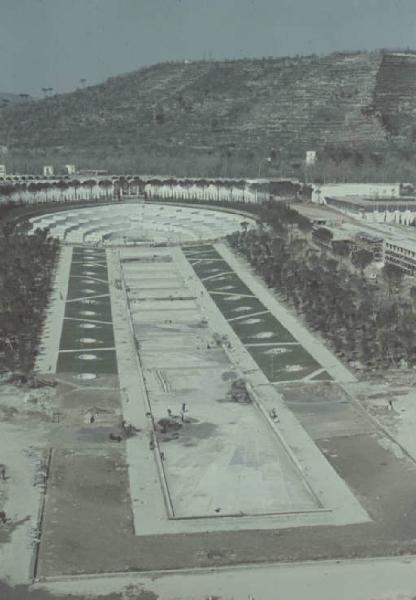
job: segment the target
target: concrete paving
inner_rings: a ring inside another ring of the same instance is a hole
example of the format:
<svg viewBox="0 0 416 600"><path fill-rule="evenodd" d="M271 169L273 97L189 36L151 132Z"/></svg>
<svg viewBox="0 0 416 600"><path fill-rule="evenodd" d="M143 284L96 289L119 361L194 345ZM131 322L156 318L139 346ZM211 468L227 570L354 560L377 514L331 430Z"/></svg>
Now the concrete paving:
<svg viewBox="0 0 416 600"><path fill-rule="evenodd" d="M216 569L142 574L123 575L119 577L77 578L54 582L50 582L47 586L36 586L36 589L46 589L54 593L95 593L110 593L128 589L133 593L156 600L301 600L312 600L413 600L416 596L416 558L409 556L397 558L388 558L342 561L319 561L293 564L245 565L239 568Z"/></svg>
<svg viewBox="0 0 416 600"><path fill-rule="evenodd" d="M279 399L272 387L259 391L255 402L247 406L229 401L230 380L243 376L244 361L248 362L258 378L265 379L225 320L208 295L204 293L179 249L171 250L172 260L167 274L167 262L154 260L153 275L163 281L166 275L182 282L182 300L172 299L171 288L160 288L158 299L153 297L154 283L140 277L148 270L147 257L149 252L136 249L136 261L132 261L132 249L126 255L120 250L125 297L112 285L113 315L123 315L123 302L130 306L131 332L124 327L126 337L117 346L119 357L133 347L127 338L133 334L138 351L138 366L142 372L142 402L150 411L155 422L171 413L176 416L180 429L176 435L159 435L154 464L146 460L153 495L156 491L154 483L158 475L168 510L151 514L146 508L147 502L135 503L135 528L139 534L175 531L220 530L248 528L286 527L295 523L310 524L368 520L367 516L342 482L335 475L319 453L311 454L308 439L294 419L286 420L283 406L279 424L273 424L263 404L264 398L273 407L279 406ZM233 336L232 353L214 342L214 332ZM129 451L129 462L142 471L139 460ZM131 484L138 485L137 477L130 466ZM179 417L183 402L187 406L183 423ZM119 375L127 380L136 375L127 371ZM120 331L124 328L119 320L114 329ZM257 395L258 383L252 376L254 390ZM132 497L140 496L133 486ZM113 277L118 266L113 262ZM128 364L126 356L119 361Z"/></svg>

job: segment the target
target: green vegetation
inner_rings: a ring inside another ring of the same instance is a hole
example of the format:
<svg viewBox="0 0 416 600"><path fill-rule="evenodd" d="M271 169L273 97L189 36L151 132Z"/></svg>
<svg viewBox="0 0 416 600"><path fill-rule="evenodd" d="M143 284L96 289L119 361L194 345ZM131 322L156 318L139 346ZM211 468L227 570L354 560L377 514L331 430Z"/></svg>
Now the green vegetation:
<svg viewBox="0 0 416 600"><path fill-rule="evenodd" d="M87 319L80 311L77 317L66 318L63 325L62 333L60 343L60 350L80 350L87 351L89 347L81 343L80 338L89 337L95 339L93 346L95 348L110 348L114 347L114 340L112 324L91 323L95 326L90 329L83 328L84 321L78 319Z"/></svg>
<svg viewBox="0 0 416 600"><path fill-rule="evenodd" d="M298 381L318 370L321 366L300 345L278 346L272 346L254 345L246 348L271 382L286 381ZM331 378L326 372L323 378L327 380Z"/></svg>
<svg viewBox="0 0 416 600"><path fill-rule="evenodd" d="M7 369L28 372L33 368L46 308L51 287L51 279L58 253L59 245L58 241L49 237L47 230L37 230L33 235L28 235L23 231L19 231L5 224L0 230L0 367Z"/></svg>
<svg viewBox="0 0 416 600"><path fill-rule="evenodd" d="M255 297L242 297L215 293L208 286L207 288L213 300L224 315L228 319L260 312L266 310L263 304ZM225 278L224 283L228 282Z"/></svg>
<svg viewBox="0 0 416 600"><path fill-rule="evenodd" d="M290 333L286 330L284 326L273 317L269 312L255 316L256 323L246 323L244 319L235 320L230 323L236 333L244 343L260 343L261 341L269 343L275 343L294 342L296 341ZM270 332L271 335L264 339L257 337L264 332ZM264 305L262 310L265 310Z"/></svg>
<svg viewBox="0 0 416 600"><path fill-rule="evenodd" d="M105 375L117 374L117 367L116 350L94 350L92 353L96 358L92 360L85 360L80 358L88 352L85 349L81 352L60 352L59 355L57 367L57 372L76 373L76 374L91 373Z"/></svg>
<svg viewBox="0 0 416 600"><path fill-rule="evenodd" d="M0 108L0 142L8 147L6 162L9 171L38 172L44 164L53 164L58 168L69 162L87 168L101 168L116 172L174 173L178 176L301 176L307 179L344 180L414 180L413 167L416 154L416 95L414 91L414 60L382 52L338 53L323 57L314 56L234 60L221 62L207 61L164 63L110 79L102 84L83 88L68 94L49 96L41 100ZM304 169L305 150L317 149L319 161L314 167Z"/></svg>
<svg viewBox="0 0 416 600"><path fill-rule="evenodd" d="M230 245L244 255L264 279L269 287L274 288L283 300L291 304L312 331L318 331L339 356L348 362L374 369L416 365L416 292L413 287L408 296L401 296L403 273L390 264L382 268L382 275L377 282L368 282L363 271L369 260L368 254L358 251L348 260L346 252L332 252L329 237L325 239L322 233L313 238L310 234L311 226L307 219L285 205L269 203L263 206L262 222L257 230L242 231L229 236Z"/></svg>
<svg viewBox="0 0 416 600"><path fill-rule="evenodd" d="M57 366L57 372L108 374L117 374L117 365L112 320L107 267L105 250L100 250L78 247L73 250L72 259L64 321L60 341L60 349Z"/></svg>
<svg viewBox="0 0 416 600"><path fill-rule="evenodd" d="M214 257L216 265L222 264L221 272L226 273L215 278L203 280L203 284L216 304L252 357L271 382L297 381L311 375L316 371L320 370L320 365L316 361L289 332L275 316L271 313L230 268L228 264L210 245L186 247L184 252L199 277L203 276ZM326 371L318 374L321 380L330 380L331 376ZM197 257L201 258L201 262L195 262ZM306 222L299 217L304 227ZM248 229L242 224L243 231Z"/></svg>

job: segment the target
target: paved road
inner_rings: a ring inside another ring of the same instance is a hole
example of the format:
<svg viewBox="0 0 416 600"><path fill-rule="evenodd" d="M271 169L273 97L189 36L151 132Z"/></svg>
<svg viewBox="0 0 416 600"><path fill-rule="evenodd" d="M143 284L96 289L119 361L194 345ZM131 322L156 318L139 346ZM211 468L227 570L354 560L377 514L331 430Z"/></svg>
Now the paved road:
<svg viewBox="0 0 416 600"><path fill-rule="evenodd" d="M179 572L175 574L160 574L155 573L144 576L111 577L99 579L69 580L65 582L56 582L50 585L51 592L83 594L94 593L99 594L116 592L129 585L136 586L138 599L161 600L206 600L210 598L218 600L416 600L416 557L402 557L347 561L330 561L262 566L251 566L191 573Z"/></svg>

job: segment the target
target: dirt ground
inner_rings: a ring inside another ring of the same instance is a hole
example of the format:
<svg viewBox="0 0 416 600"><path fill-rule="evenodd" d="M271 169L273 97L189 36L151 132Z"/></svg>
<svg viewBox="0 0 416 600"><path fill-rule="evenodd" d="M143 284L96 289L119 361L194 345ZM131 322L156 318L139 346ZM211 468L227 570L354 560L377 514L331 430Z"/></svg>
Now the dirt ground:
<svg viewBox="0 0 416 600"><path fill-rule="evenodd" d="M357 419L356 407L341 393L336 401L343 404L343 410L335 415L329 398L318 409L312 398L308 417L303 409L302 422L339 475L346 480L373 519L370 524L336 527L308 527L274 531L243 531L144 537L135 537L133 533L125 458L123 443L112 445L106 438L107 428L98 426L88 438L90 428L86 427L83 447L77 450L62 449L54 451L48 485L48 492L41 546L38 577L48 577L63 574L202 567L252 562L393 555L416 551L416 466L409 458L395 455L391 448L383 446L383 439L370 421L365 427ZM346 417L359 428L349 434L335 423L345 423ZM321 396L319 390L326 389L322 396L328 396L328 384L313 384L315 398ZM288 390L288 400L301 392ZM326 432L315 424L327 422ZM310 396L312 389L310 383L303 392Z"/></svg>
<svg viewBox="0 0 416 600"><path fill-rule="evenodd" d="M27 586L21 585L11 587L5 583L0 582L0 598L7 600L85 600L85 595L75 595L71 593L63 595L62 594L56 595L44 590L35 590L31 589ZM121 600L121 594L112 594L95 596L95 600ZM136 596L136 600L156 600L156 595L150 592L144 592L143 594Z"/></svg>

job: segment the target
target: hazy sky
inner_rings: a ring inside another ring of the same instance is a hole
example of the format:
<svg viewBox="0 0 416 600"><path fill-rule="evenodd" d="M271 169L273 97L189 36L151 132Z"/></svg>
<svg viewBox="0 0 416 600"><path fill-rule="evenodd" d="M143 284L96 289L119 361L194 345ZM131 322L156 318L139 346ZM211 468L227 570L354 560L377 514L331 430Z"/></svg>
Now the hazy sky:
<svg viewBox="0 0 416 600"><path fill-rule="evenodd" d="M335 50L368 49L387 47L416 48L416 0L0 0L0 91L41 95L41 87L53 87L57 92L69 91L78 86L80 78L86 78L89 83L97 83L111 76L164 60L237 57L274 56L331 52Z"/></svg>

